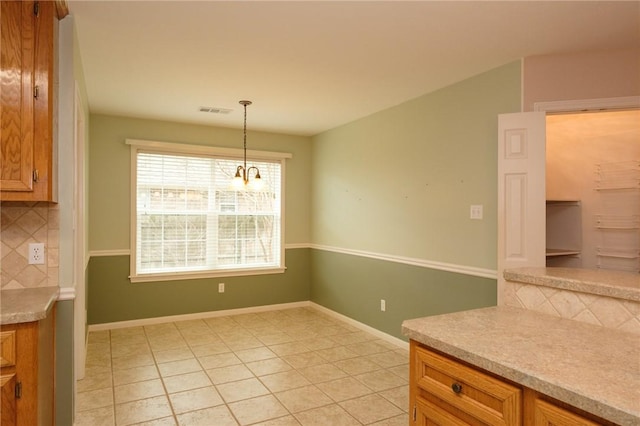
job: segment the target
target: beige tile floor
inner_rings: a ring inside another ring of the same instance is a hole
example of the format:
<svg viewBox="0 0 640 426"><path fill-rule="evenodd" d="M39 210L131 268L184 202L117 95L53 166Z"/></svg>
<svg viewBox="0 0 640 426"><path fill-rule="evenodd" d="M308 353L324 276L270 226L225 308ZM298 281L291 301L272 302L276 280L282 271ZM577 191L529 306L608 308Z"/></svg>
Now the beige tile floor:
<svg viewBox="0 0 640 426"><path fill-rule="evenodd" d="M311 308L294 308L281 310L93 332L89 336L85 378L78 382L75 426L128 425L191 425L214 426L239 425L316 425L320 426L367 425L408 425L408 351Z"/></svg>

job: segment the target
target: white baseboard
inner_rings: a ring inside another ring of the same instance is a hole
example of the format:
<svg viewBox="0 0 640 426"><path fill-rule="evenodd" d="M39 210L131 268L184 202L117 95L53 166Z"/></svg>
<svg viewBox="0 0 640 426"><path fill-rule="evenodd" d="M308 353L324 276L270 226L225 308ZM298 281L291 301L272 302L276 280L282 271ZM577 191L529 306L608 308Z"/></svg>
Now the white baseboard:
<svg viewBox="0 0 640 426"><path fill-rule="evenodd" d="M89 332L94 331L100 331L165 323L170 322L191 320L243 314L263 312L286 309L309 307L337 319L347 323L359 329L374 335L379 338L403 349L409 349L409 343L353 319L310 301L287 303L235 309L168 316L115 322L89 325Z"/></svg>
<svg viewBox="0 0 640 426"><path fill-rule="evenodd" d="M188 314L176 315L115 322L89 325L89 331L99 331L123 328L150 325L169 322L193 320L210 318L223 316L245 314L303 307L310 307L310 302L309 301L298 302L260 306L216 311L211 311Z"/></svg>
<svg viewBox="0 0 640 426"><path fill-rule="evenodd" d="M334 318L338 319L364 331L374 335L382 340L386 341L403 349L409 349L409 343L405 341L390 335L351 318L331 310L323 306L317 304L313 302L309 302L309 306Z"/></svg>

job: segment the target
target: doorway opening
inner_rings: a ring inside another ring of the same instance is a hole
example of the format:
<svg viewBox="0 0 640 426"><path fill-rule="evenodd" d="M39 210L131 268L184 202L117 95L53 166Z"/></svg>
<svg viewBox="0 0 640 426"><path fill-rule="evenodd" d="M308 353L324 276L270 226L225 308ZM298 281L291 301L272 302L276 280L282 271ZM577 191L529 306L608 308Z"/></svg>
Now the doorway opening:
<svg viewBox="0 0 640 426"><path fill-rule="evenodd" d="M640 272L640 109L553 114L546 115L546 265L558 267L599 268L635 272Z"/></svg>

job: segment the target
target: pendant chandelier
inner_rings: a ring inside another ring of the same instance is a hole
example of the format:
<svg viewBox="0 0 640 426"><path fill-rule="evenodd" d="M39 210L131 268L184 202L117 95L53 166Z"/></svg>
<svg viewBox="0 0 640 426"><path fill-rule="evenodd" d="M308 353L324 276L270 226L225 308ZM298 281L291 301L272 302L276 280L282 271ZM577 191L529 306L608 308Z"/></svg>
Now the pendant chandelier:
<svg viewBox="0 0 640 426"><path fill-rule="evenodd" d="M248 100L242 100L238 102L244 107L244 113L243 150L244 148L243 165L238 165L232 184L234 188L239 189L245 188L254 189L260 189L263 184L258 167L252 166L247 168L247 140L247 106L252 104L252 102ZM250 172L255 169L255 177L250 182Z"/></svg>

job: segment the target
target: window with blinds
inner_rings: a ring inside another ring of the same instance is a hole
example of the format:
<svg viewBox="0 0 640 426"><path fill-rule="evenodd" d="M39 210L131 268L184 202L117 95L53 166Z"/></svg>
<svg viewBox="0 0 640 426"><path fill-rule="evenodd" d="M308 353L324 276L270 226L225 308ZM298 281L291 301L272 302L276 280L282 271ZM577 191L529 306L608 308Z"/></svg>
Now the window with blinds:
<svg viewBox="0 0 640 426"><path fill-rule="evenodd" d="M250 161L249 165L258 167L264 184L259 191L246 189L237 190L230 186L240 160L179 153L151 152L136 150L135 155L135 219L135 262L132 261L132 278L171 276L192 274L192 277L241 274L264 270L283 268L282 249L282 216L281 211L282 165L280 161Z"/></svg>

